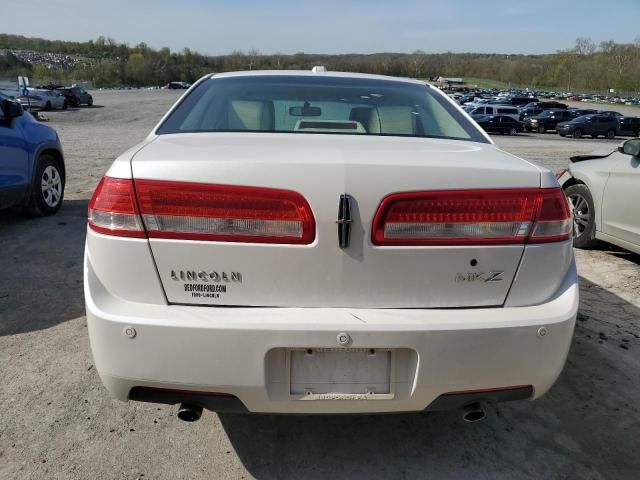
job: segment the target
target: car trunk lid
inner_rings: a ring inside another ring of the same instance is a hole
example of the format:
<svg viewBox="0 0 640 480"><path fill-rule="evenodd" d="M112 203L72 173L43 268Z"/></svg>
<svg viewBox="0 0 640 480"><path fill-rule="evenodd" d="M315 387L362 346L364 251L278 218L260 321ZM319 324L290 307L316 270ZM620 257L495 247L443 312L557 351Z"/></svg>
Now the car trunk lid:
<svg viewBox="0 0 640 480"><path fill-rule="evenodd" d="M398 192L483 189L527 189L540 187L540 172L537 167L501 151L491 144L439 139L313 134L227 133L187 133L160 136L136 154L131 164L136 184L149 180L266 188L297 193L306 200L312 212L315 228L313 240L306 244L285 244L264 242L195 240L180 238L150 238L149 243L169 303L230 306L404 308L463 307L500 305L504 302L524 249L522 244L496 245L376 245L372 240L373 221L383 198ZM341 246L340 220L345 196L349 197L350 217L348 245Z"/></svg>

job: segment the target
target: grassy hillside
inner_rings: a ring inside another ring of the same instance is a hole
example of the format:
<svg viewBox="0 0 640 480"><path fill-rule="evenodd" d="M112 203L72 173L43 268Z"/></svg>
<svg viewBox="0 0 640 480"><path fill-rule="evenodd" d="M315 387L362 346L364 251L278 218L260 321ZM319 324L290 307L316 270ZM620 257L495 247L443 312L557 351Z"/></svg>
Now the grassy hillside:
<svg viewBox="0 0 640 480"><path fill-rule="evenodd" d="M255 50L244 52L235 51L227 55L206 56L186 48L180 52L173 52L167 48L156 50L143 43L132 47L104 37L85 42L67 42L0 34L0 48L9 51L23 63L37 82L78 78L93 80L97 86L127 85L161 85L173 80L192 81L209 72L256 69L309 69L314 65L326 65L330 70L363 72L420 78L443 76L465 77L469 81L485 87L523 86L548 87L578 91L602 91L611 88L636 95L640 93L640 43L618 44L612 41L604 42L597 47L588 39L577 39L574 47L546 55L508 55L465 53L426 53L420 50L410 53L343 54L337 55L298 53L290 55L278 54L262 54ZM0 77L15 73L15 66L0 65Z"/></svg>

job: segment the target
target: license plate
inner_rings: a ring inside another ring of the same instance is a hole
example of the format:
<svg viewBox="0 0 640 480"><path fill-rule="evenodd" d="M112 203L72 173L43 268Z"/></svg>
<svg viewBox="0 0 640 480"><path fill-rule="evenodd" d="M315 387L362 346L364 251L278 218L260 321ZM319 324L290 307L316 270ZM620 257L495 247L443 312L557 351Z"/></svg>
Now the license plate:
<svg viewBox="0 0 640 480"><path fill-rule="evenodd" d="M293 349L289 351L290 387L290 394L304 399L359 399L387 397L391 394L392 351L387 349L336 349L311 348L307 349Z"/></svg>

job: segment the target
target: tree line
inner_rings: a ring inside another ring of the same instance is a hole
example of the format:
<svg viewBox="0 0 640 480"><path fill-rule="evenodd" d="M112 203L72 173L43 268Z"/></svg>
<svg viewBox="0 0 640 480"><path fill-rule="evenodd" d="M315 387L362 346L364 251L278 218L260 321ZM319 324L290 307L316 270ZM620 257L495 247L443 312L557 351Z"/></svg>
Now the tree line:
<svg viewBox="0 0 640 480"><path fill-rule="evenodd" d="M153 49L143 42L132 47L109 38L103 37L85 42L54 41L0 33L0 50L27 50L82 57L76 68L58 69L26 64L11 59L12 54L0 55L0 76L14 75L17 71L32 76L35 83L81 79L92 80L97 87L126 86L149 86L164 85L171 81L193 82L205 73L257 69L309 69L315 65L325 65L329 70L348 71L420 78L444 76L490 79L515 86L572 91L602 92L612 88L617 92L637 95L640 90L640 36L630 43L617 43L611 40L596 44L589 38L577 38L573 47L542 55L454 53L426 53L420 50L410 53L338 54L337 55L300 53L290 54L262 54L258 50L236 51L226 55L208 56L186 48L179 52L173 52L169 48Z"/></svg>

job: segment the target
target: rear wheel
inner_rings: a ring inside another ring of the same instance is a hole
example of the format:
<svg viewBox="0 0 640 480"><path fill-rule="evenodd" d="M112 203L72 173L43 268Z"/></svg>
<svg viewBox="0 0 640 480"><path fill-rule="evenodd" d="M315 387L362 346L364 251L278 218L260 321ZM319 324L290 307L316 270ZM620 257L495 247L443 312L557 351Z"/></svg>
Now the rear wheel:
<svg viewBox="0 0 640 480"><path fill-rule="evenodd" d="M517 129L514 127L512 127L509 131L509 135L514 136L517 134Z"/></svg>
<svg viewBox="0 0 640 480"><path fill-rule="evenodd" d="M567 188L565 192L573 212L574 224L574 246L577 248L593 248L598 242L593 237L595 229L595 212L593 199L589 190L586 185L580 184L576 184Z"/></svg>
<svg viewBox="0 0 640 480"><path fill-rule="evenodd" d="M64 110L68 109L68 104L67 100L64 100L62 108Z"/></svg>
<svg viewBox="0 0 640 480"><path fill-rule="evenodd" d="M607 132L606 137L609 139L614 139L615 137L615 130L611 129L608 131Z"/></svg>
<svg viewBox="0 0 640 480"><path fill-rule="evenodd" d="M29 213L34 216L45 216L55 214L60 208L63 201L65 181L62 171L62 167L59 161L51 155L45 154L40 157L34 179L29 207Z"/></svg>
<svg viewBox="0 0 640 480"><path fill-rule="evenodd" d="M580 129L575 129L573 133L573 138L581 138L582 136L582 130Z"/></svg>
<svg viewBox="0 0 640 480"><path fill-rule="evenodd" d="M45 106L45 110L49 111L50 110L52 109L52 105L50 101L47 101Z"/></svg>

